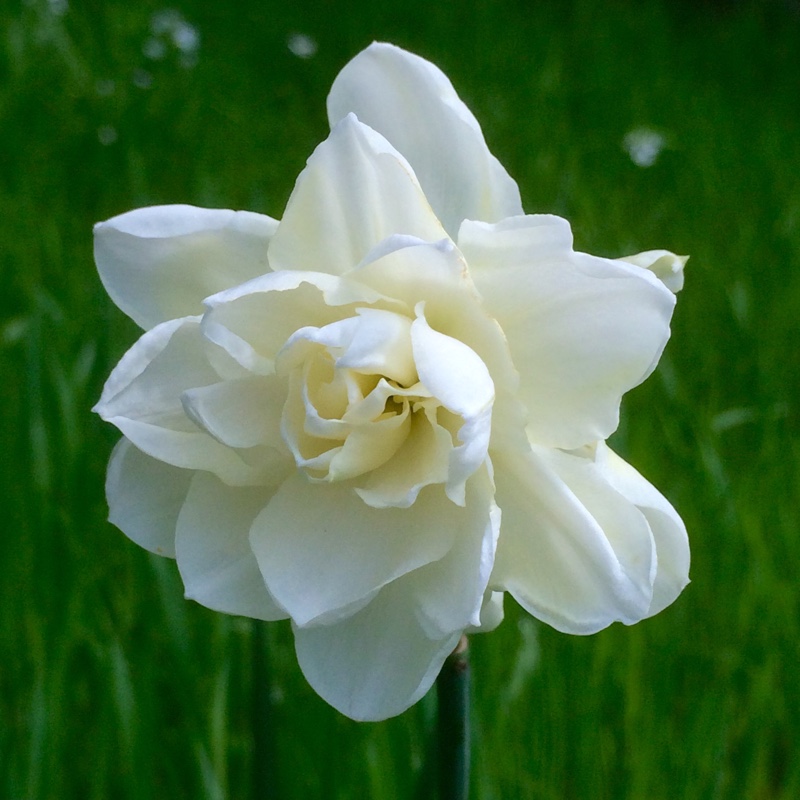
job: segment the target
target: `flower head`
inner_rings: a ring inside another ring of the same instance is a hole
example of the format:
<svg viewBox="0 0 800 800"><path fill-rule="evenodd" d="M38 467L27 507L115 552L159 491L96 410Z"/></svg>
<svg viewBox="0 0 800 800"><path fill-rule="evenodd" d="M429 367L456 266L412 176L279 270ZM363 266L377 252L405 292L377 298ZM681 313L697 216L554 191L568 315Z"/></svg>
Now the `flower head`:
<svg viewBox="0 0 800 800"><path fill-rule="evenodd" d="M114 370L95 409L124 434L110 461L107 483L110 519L139 545L177 560L188 597L219 611L269 620L291 618L300 666L316 691L342 712L357 719L381 719L401 712L425 694L464 630L488 630L500 623L506 590L534 616L564 632L586 635L617 621L631 624L671 604L688 581L689 552L684 525L667 500L604 444L617 425L621 396L651 373L666 343L684 261L662 250L616 261L574 252L569 224L556 216L523 214L516 184L489 151L477 122L441 71L425 60L390 45L373 44L343 68L327 100L332 133L308 159L280 222L258 214L166 205L133 211L96 225L96 262L110 297L146 331Z"/></svg>

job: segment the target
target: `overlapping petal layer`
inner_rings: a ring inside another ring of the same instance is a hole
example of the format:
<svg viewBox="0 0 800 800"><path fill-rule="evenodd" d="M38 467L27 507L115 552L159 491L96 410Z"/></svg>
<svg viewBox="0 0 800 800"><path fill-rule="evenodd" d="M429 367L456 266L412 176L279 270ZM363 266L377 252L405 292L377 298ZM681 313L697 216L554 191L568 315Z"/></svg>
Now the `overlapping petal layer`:
<svg viewBox="0 0 800 800"><path fill-rule="evenodd" d="M230 487L208 473L199 471L194 474L188 494L177 521L176 536L176 557L187 597L217 611L265 620L285 619L289 615L275 601L268 591L249 541L249 532L253 521L270 498L275 487L268 486L246 487Z"/></svg>
<svg viewBox="0 0 800 800"><path fill-rule="evenodd" d="M494 222L523 212L517 186L488 148L479 124L472 113L460 99L445 74L428 61L389 44L374 43L348 63L339 74L328 97L328 114L332 127L352 112L363 122L382 134L408 161L415 172L435 212L450 235L454 238L463 219L476 219Z"/></svg>
<svg viewBox="0 0 800 800"><path fill-rule="evenodd" d="M298 180L278 229L270 245L269 257L273 269L306 270L342 274L356 266L373 248L391 235L404 234L435 242L447 235L431 208L408 162L385 138L349 113L333 129L327 140L318 146Z"/></svg>
<svg viewBox="0 0 800 800"><path fill-rule="evenodd" d="M109 506L109 521L116 525L133 541L151 552L168 557L174 557L177 519L187 495L192 475L190 471L179 469L147 455L133 446L129 440L123 437L114 448L109 463L106 482L106 494Z"/></svg>
<svg viewBox="0 0 800 800"><path fill-rule="evenodd" d="M513 361L520 374L520 397L528 408L529 435L536 443L569 449L609 436L617 427L621 395L644 380L654 367L669 337L669 325L675 298L650 272L624 263L573 252L569 223L557 217L541 215L511 218L495 225L466 221L461 228L458 244L470 265L471 274L489 312L498 321L508 339Z"/></svg>
<svg viewBox="0 0 800 800"><path fill-rule="evenodd" d="M385 584L366 604L348 609L355 612L332 624L294 626L298 661L308 681L324 699L354 719L378 719L401 712L425 694L466 627L479 623L484 591L490 573L499 530L499 514L491 499L491 486L485 472L470 483L468 508L461 508L427 490L410 510L394 512L390 518L413 517L411 530L405 522L400 529L390 528L387 538L415 533L419 524L428 536L437 531L452 538L452 545L446 555ZM376 521L387 518L385 512L372 512ZM417 515L417 505L425 507L425 515Z"/></svg>

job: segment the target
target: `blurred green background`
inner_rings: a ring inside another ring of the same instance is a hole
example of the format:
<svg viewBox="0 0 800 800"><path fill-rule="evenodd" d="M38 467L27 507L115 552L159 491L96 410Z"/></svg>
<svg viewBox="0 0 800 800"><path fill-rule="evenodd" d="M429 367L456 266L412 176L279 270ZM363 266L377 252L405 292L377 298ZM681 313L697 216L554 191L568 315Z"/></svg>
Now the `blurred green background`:
<svg viewBox="0 0 800 800"><path fill-rule="evenodd" d="M494 634L474 638L474 799L518 798L795 798L800 796L800 635L798 501L800 362L800 11L796 2L446 1L321 0L314 2L176 0L173 5L115 0L5 0L0 11L0 375L0 499L5 520L0 541L0 798L249 798L252 772L253 634L249 621L217 615L184 600L174 563L147 555L104 520L103 471L117 433L89 413L113 364L138 336L135 328L108 300L93 269L91 224L132 207L173 202L257 210L278 217L312 147L326 136L325 95L340 66L375 38L405 46L442 66L482 123L490 147L520 184L526 211L559 213L572 221L578 248L613 257L659 246L692 255L666 355L654 377L628 396L614 445L670 498L688 523L693 551L692 583L670 610L631 629L619 625L590 638L567 637L534 622L508 601L506 621ZM358 724L341 717L313 694L296 668L288 626L267 627L274 798L426 797L423 765L436 710L432 697L387 723Z"/></svg>

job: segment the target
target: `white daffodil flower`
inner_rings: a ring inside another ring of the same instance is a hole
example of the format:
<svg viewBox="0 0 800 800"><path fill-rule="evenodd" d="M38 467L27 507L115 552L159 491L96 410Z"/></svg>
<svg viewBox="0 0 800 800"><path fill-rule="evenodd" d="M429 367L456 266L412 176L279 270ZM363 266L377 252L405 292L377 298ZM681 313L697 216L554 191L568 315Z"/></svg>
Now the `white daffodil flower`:
<svg viewBox="0 0 800 800"><path fill-rule="evenodd" d="M489 630L500 622L505 591L537 618L567 633L590 634L616 621L632 624L670 605L688 582L689 552L685 527L668 501L603 443L617 426L621 396L650 375L665 345L683 261L664 250L616 261L574 252L569 223L555 216L523 214L517 186L489 151L479 126L443 73L427 61L388 44L373 44L344 67L327 100L332 133L308 159L280 222L259 214L176 206L137 209L95 226L95 255L101 279L115 303L146 331L111 374L95 410L125 435L112 454L106 486L111 520L140 546L176 559L188 597L215 610L267 620L292 619L300 667L317 693L352 718L375 720L398 714L423 697L464 631Z"/></svg>

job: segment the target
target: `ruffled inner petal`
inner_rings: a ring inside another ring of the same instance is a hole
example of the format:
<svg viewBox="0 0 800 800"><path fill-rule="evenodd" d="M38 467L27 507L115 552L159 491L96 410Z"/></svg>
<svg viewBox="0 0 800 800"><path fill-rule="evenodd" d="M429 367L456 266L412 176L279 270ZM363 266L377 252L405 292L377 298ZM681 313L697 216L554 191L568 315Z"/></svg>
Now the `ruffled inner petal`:
<svg viewBox="0 0 800 800"><path fill-rule="evenodd" d="M447 481L451 454L453 449L452 433L437 423L435 408L429 408L413 415L408 436L389 462L371 472L363 483L356 491L365 503L376 508L398 507L407 508L415 502L421 490L426 486Z"/></svg>
<svg viewBox="0 0 800 800"><path fill-rule="evenodd" d="M356 305L370 305L377 302L391 303L378 292L362 284L319 273L282 271L269 274L235 288L206 299L207 312L203 318L203 332L207 339L227 351L235 361L251 372L268 375L274 373L277 354L293 334L305 326L324 326L354 314Z"/></svg>
<svg viewBox="0 0 800 800"><path fill-rule="evenodd" d="M451 452L447 488L448 496L457 504L464 505L464 483L486 459L491 435L492 404L494 399L494 385L487 367L476 353L464 343L432 329L425 319L419 306L418 317L412 325L412 341L415 361L421 381L444 407L464 420L458 431L459 445Z"/></svg>

